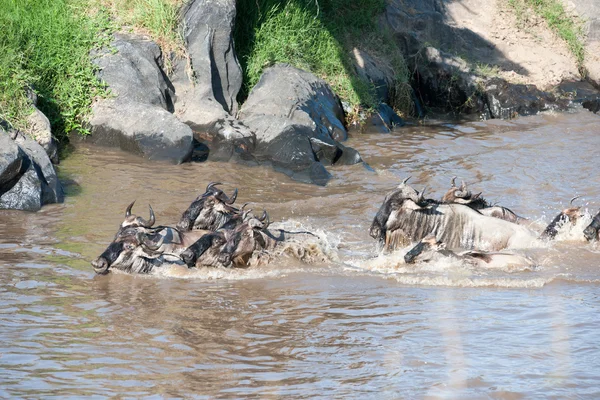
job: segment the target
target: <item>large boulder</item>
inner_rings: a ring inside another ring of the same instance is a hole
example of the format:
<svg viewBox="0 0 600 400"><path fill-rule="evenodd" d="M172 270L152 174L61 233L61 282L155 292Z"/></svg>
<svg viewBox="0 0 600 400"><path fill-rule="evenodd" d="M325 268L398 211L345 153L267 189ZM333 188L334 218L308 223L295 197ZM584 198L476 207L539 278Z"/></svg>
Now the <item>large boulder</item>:
<svg viewBox="0 0 600 400"><path fill-rule="evenodd" d="M239 119L256 134L256 147L254 154L259 161L272 163L275 169L285 173L295 179L305 182L325 185L331 176L324 165L356 164L362 161L358 152L351 148L343 146L340 142L346 140L347 132L342 122L344 118L343 110L340 102L327 83L310 73L285 64L279 64L265 70L256 86L254 87L239 113Z"/></svg>
<svg viewBox="0 0 600 400"><path fill-rule="evenodd" d="M194 138L210 148L208 159L226 161L233 158L248 158L254 146L254 136L250 130L234 118L238 110L236 98L242 84L242 71L236 56L232 35L235 19L236 9L234 0L191 0L182 11L183 34L190 62L180 62L176 65L173 83L177 93L175 107L180 120L190 126L194 133Z"/></svg>
<svg viewBox="0 0 600 400"><path fill-rule="evenodd" d="M100 69L98 75L108 86L111 92L111 98L99 100L93 107L93 115L90 121L92 134L88 140L102 145L117 146L127 151L133 152L154 160L164 160L176 163L187 161L190 157L193 147L193 135L191 129L176 118L172 113L174 109L173 102L174 88L163 70L162 53L157 44L138 35L116 34L111 49L106 49L95 55L94 61Z"/></svg>
<svg viewBox="0 0 600 400"><path fill-rule="evenodd" d="M600 90L600 4L598 1L580 0L564 0L570 10L582 17L581 19L584 25L584 34L586 38L585 45L585 53L584 66L587 71L589 81Z"/></svg>
<svg viewBox="0 0 600 400"><path fill-rule="evenodd" d="M62 187L57 177L53 166L45 150L36 142L17 132L8 132L0 128L0 209L12 209L32 211L37 211L45 204L62 202L64 198Z"/></svg>
<svg viewBox="0 0 600 400"><path fill-rule="evenodd" d="M58 152L58 147L52 135L50 120L38 109L34 106L34 111L27 117L28 135L43 147L52 162L58 165L59 161Z"/></svg>

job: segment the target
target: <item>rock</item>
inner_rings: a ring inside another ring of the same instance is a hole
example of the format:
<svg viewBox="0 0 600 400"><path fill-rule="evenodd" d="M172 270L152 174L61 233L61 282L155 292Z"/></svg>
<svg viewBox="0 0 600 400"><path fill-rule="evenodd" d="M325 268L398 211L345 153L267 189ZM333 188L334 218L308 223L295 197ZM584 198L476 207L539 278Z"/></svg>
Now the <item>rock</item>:
<svg viewBox="0 0 600 400"><path fill-rule="evenodd" d="M236 98L242 84L242 72L234 49L232 35L236 12L234 0L192 0L184 7L182 15L183 32L189 57L189 64L181 62L177 64L173 81L177 94L175 106L177 114L182 121L192 128L196 140L210 148L208 160L227 161L231 159L249 159L254 146L254 135L242 124L234 118L238 110Z"/></svg>
<svg viewBox="0 0 600 400"><path fill-rule="evenodd" d="M600 91L598 90L588 82L563 82L558 88L559 92L565 97L570 99L572 103L579 104L590 111L596 113L600 110Z"/></svg>
<svg viewBox="0 0 600 400"><path fill-rule="evenodd" d="M116 52L110 49L105 49L96 55L94 62L100 67L99 76L108 86L114 97L100 100L92 107L93 114L90 122L92 134L87 140L98 144L119 147L124 150L139 154L153 160L164 160L174 163L180 163L189 160L193 147L193 131L173 115L174 107L173 102L174 88L162 68L162 57L160 49L157 44L138 35L116 34L112 45Z"/></svg>
<svg viewBox="0 0 600 400"><path fill-rule="evenodd" d="M352 52L352 56L355 68L360 78L373 85L377 99L381 102L389 102L389 92L394 83L394 72L392 67L374 58L367 52L357 48L354 48Z"/></svg>
<svg viewBox="0 0 600 400"><path fill-rule="evenodd" d="M568 107L568 100L564 99L558 99L552 94L538 90L534 85L521 85L511 84L499 78L494 78L487 82L485 89L485 93L492 118L509 119L519 115L532 115L541 111L552 110L566 110Z"/></svg>
<svg viewBox="0 0 600 400"><path fill-rule="evenodd" d="M32 211L37 211L45 204L62 202L64 198L62 187L57 177L53 166L44 149L37 143L16 132L7 132L0 128L0 209L12 209ZM16 136L15 142L10 138Z"/></svg>
<svg viewBox="0 0 600 400"><path fill-rule="evenodd" d="M339 143L347 138L347 132L343 124L344 116L340 101L327 84L312 74L285 64L280 64L266 69L239 112L239 118L256 136L256 147L254 154L259 162L270 162L277 169L300 181L322 185L326 184L330 177L324 165L356 164L362 161L358 152Z"/></svg>
<svg viewBox="0 0 600 400"><path fill-rule="evenodd" d="M369 131L377 131L381 133L388 133L395 128L398 127L404 126L405 124L401 117L399 117L393 109L385 103L381 103L376 111L371 115L369 119L369 123L370 127L375 129L369 129Z"/></svg>
<svg viewBox="0 0 600 400"><path fill-rule="evenodd" d="M48 119L41 111L34 107L34 112L27 118L28 132L29 136L42 146L50 159L55 164L59 164L58 152L58 148L52 136L50 121Z"/></svg>
<svg viewBox="0 0 600 400"><path fill-rule="evenodd" d="M236 97L242 85L242 72L234 49L232 33L236 14L235 0L191 0L183 10L183 33L190 58L196 87L196 99L210 97L220 103L224 110L233 116L237 113L237 104Z"/></svg>
<svg viewBox="0 0 600 400"><path fill-rule="evenodd" d="M189 160L193 147L193 134L191 129L172 114L161 108L135 102L103 101L93 106L93 116L90 122L94 128L91 137L84 139L99 145L118 147L126 151L142 155L151 160L163 160L178 164Z"/></svg>

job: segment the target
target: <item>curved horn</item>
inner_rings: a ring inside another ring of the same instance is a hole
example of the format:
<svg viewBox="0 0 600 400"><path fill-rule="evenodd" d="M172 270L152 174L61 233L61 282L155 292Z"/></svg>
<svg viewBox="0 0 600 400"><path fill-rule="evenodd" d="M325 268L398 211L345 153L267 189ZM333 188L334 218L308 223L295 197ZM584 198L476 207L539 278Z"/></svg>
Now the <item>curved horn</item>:
<svg viewBox="0 0 600 400"><path fill-rule="evenodd" d="M264 211L263 209L263 213L261 217L256 219L262 222L267 218L268 218L268 215L265 209Z"/></svg>
<svg viewBox="0 0 600 400"><path fill-rule="evenodd" d="M455 182L457 178L457 176L453 176L451 180L451 188L455 188L456 187Z"/></svg>
<svg viewBox="0 0 600 400"><path fill-rule="evenodd" d="M126 209L125 217L127 218L128 217L131 215L131 211L133 206L134 205L136 200L134 200Z"/></svg>
<svg viewBox="0 0 600 400"><path fill-rule="evenodd" d="M402 181L403 186L404 185L408 183L407 182L411 179L411 176L410 176L406 178Z"/></svg>
<svg viewBox="0 0 600 400"><path fill-rule="evenodd" d="M252 209L250 209L248 210L243 212L242 215L242 220L244 221L252 211Z"/></svg>
<svg viewBox="0 0 600 400"><path fill-rule="evenodd" d="M153 210L150 204L149 205L149 210L150 218L147 223L147 227L149 228L153 226L155 222L155 215Z"/></svg>
<svg viewBox="0 0 600 400"><path fill-rule="evenodd" d="M422 190L419 194L418 198L419 200L419 202L421 202L425 200L424 195L425 191L427 187L428 186L424 186Z"/></svg>
<svg viewBox="0 0 600 400"><path fill-rule="evenodd" d="M238 191L238 190L236 187L231 197L226 200L225 202L230 205L234 203L237 197Z"/></svg>
<svg viewBox="0 0 600 400"><path fill-rule="evenodd" d="M580 195L574 197L570 200L569 204L572 206L573 201L581 197Z"/></svg>
<svg viewBox="0 0 600 400"><path fill-rule="evenodd" d="M206 188L206 192L211 191L212 191L212 190L216 185L220 185L222 183L218 182L214 182L214 181L208 184Z"/></svg>
<svg viewBox="0 0 600 400"><path fill-rule="evenodd" d="M466 185L465 181L461 181L460 191L461 190L463 192L467 192L467 183Z"/></svg>

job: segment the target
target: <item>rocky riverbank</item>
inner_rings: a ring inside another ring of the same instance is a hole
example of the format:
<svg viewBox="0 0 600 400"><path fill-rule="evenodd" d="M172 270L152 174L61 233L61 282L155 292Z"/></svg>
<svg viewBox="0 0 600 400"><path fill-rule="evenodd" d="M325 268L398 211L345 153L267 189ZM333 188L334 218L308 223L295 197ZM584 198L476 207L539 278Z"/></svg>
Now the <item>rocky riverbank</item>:
<svg viewBox="0 0 600 400"><path fill-rule="evenodd" d="M329 179L328 166L363 162L357 151L344 145L351 123L375 124L384 133L405 123L390 107L402 86L380 49L356 46L347 49L356 78L369 87L380 105L367 112L348 108L325 80L308 71L286 64L265 65L262 76L242 104L237 104L244 76L236 51L234 36L237 8L235 0L190 0L181 9L180 24L185 46L186 58L175 59L148 36L139 32L115 33L109 46L92 54L99 78L107 85L110 95L95 102L89 124L92 134L83 140L101 145L117 147L150 159L179 163L204 160L235 161L251 165L266 164L301 182L325 185ZM402 55L410 72L411 111L403 109L405 118L429 118L433 116L506 119L548 110L563 110L580 105L595 113L600 109L600 51L600 8L580 0L569 1L565 8L575 17L582 16L585 38L585 63L580 65L567 46L542 18L529 13L527 23L508 6L496 1L389 0L378 19L378 29L393 36L395 57ZM31 125L44 134L29 133L42 147L47 157L57 162L56 148L43 113L36 109ZM0 198L4 207L34 209L45 201L24 201L22 205L12 205L9 194L15 187L15 174L0 179ZM11 159L26 159L24 145L17 140L10 147L12 155L0 157L0 166L5 171L14 171ZM54 187L53 196L35 195L50 201L61 201L63 193ZM50 165L37 170L50 170L52 165L30 155L31 165ZM3 141L17 138L7 126ZM47 183L54 180L38 173L38 179ZM26 173L21 160L20 172Z"/></svg>

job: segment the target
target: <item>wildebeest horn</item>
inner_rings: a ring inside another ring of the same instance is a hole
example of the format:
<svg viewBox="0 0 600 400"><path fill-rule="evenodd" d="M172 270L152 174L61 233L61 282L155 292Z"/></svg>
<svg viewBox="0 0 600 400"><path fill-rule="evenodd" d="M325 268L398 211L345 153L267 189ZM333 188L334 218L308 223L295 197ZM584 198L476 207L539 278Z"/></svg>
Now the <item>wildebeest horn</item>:
<svg viewBox="0 0 600 400"><path fill-rule="evenodd" d="M421 192L420 192L418 197L419 201L419 202L424 201L424 194L427 187L428 186L424 186Z"/></svg>
<svg viewBox="0 0 600 400"><path fill-rule="evenodd" d="M263 221L263 227L260 229L267 229L270 224L270 220L267 212L265 211L267 210L263 210L263 215L259 219L262 223Z"/></svg>
<svg viewBox="0 0 600 400"><path fill-rule="evenodd" d="M131 215L131 211L133 206L134 205L136 200L134 200L126 209L125 217L129 217Z"/></svg>
<svg viewBox="0 0 600 400"><path fill-rule="evenodd" d="M402 181L402 185L408 184L407 183L411 178L411 176L410 176L406 178Z"/></svg>
<svg viewBox="0 0 600 400"><path fill-rule="evenodd" d="M262 215L258 220L262 222L267 218L268 218L268 215L266 211L267 210L263 210L263 214Z"/></svg>
<svg viewBox="0 0 600 400"><path fill-rule="evenodd" d="M573 201L581 197L580 195L574 197L570 200L569 204L572 206Z"/></svg>
<svg viewBox="0 0 600 400"><path fill-rule="evenodd" d="M225 202L230 205L234 203L237 197L238 191L238 189L236 188L233 193L231 197L229 198Z"/></svg>
<svg viewBox="0 0 600 400"><path fill-rule="evenodd" d="M211 191L212 191L213 187L217 185L219 185L222 183L218 182L211 182L207 185L206 190L206 192Z"/></svg>
<svg viewBox="0 0 600 400"><path fill-rule="evenodd" d="M455 188L456 187L455 182L457 178L457 176L453 176L451 180L451 188Z"/></svg>
<svg viewBox="0 0 600 400"><path fill-rule="evenodd" d="M150 204L149 205L149 210L150 218L147 223L147 227L149 228L153 226L155 222L155 215L153 210Z"/></svg>
<svg viewBox="0 0 600 400"><path fill-rule="evenodd" d="M243 211L242 216L242 220L244 221L252 211L252 209L250 209L246 211Z"/></svg>

